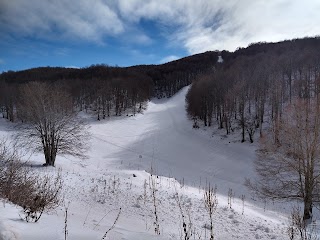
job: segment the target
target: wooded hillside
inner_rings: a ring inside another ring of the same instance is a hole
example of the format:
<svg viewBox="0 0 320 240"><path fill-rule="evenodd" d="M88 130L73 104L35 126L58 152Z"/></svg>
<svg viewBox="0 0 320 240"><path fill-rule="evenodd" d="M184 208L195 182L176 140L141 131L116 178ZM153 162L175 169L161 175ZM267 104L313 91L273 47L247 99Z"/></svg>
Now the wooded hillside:
<svg viewBox="0 0 320 240"><path fill-rule="evenodd" d="M134 114L143 110L146 101L153 97L170 97L183 87L193 83L187 96L187 112L194 121L194 128L202 122L206 126L210 126L216 122L220 128L225 128L227 135L236 128L241 128L242 134L242 142L246 140L247 133L250 141L258 128L262 131L266 113L274 119L281 117L286 102L290 102L295 97L305 98L317 96L319 89L320 47L320 37L296 39L275 43L258 43L252 44L246 48L240 48L234 52L223 51L208 52L195 55L161 65L142 65L123 68L109 66L101 64L79 69L55 67L43 67L15 72L11 71L0 74L0 106L4 117L14 122L17 115L15 107L19 101L20 90L27 82L44 82L50 85L61 85L72 97L75 109L80 110L92 111L99 121L111 115ZM224 59L222 63L217 62L220 55ZM270 114L265 111L271 109Z"/></svg>
<svg viewBox="0 0 320 240"><path fill-rule="evenodd" d="M305 99L318 97L320 88L320 37L313 38L297 39L275 43L260 43L252 44L248 47L239 49L233 53L224 51L220 54L225 61L204 73L197 76L187 96L187 110L189 115L194 121L194 127L198 127L199 123L203 123L205 127L217 123L220 128L224 128L227 135L236 128L241 128L242 136L242 141L246 141L246 134L252 143L254 134L258 129L262 134L263 126L267 114L271 119L273 124L278 125L282 115L287 104L292 102L296 98L301 98Z"/></svg>
<svg viewBox="0 0 320 240"><path fill-rule="evenodd" d="M218 57L218 52L207 52L160 65L143 65L123 68L104 65L93 65L89 67L79 69L55 67L41 67L17 72L11 71L0 74L0 104L3 115L11 121L16 119L15 107L19 101L20 90L27 82L42 82L52 85L62 85L73 98L74 106L79 110L91 110L96 113L97 119L105 118L110 115L135 114L144 108L144 103L152 97L170 97L183 87L190 84L197 75L212 67L216 64Z"/></svg>

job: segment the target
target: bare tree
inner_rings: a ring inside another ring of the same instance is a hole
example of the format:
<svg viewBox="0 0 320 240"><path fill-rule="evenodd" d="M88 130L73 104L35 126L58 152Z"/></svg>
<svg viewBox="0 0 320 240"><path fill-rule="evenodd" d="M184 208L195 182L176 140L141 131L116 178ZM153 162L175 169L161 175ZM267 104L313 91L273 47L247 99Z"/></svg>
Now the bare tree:
<svg viewBox="0 0 320 240"><path fill-rule="evenodd" d="M217 209L218 201L216 195L216 188L213 189L210 185L209 185L204 194L204 199L205 207L209 215L210 221L210 240L212 240L214 239L213 222L214 213L215 213Z"/></svg>
<svg viewBox="0 0 320 240"><path fill-rule="evenodd" d="M317 232L315 228L315 225L307 225L306 222L300 214L300 212L301 212L299 207L293 207L291 214L289 217L289 225L287 231L288 236L290 240L319 240Z"/></svg>
<svg viewBox="0 0 320 240"><path fill-rule="evenodd" d="M75 111L73 111L72 98L61 87L40 83L32 82L32 83L25 84L21 90L21 100L18 106L18 116L23 122L17 136L17 140L26 146L43 152L45 156L45 166L54 166L57 154L67 154L79 157L83 157L87 147L88 133L86 124L78 117Z"/></svg>
<svg viewBox="0 0 320 240"><path fill-rule="evenodd" d="M177 189L176 190L175 199L178 207L179 207L182 223L183 233L181 233L181 239L187 240L191 239L191 238L193 234L193 226L190 214L190 211L191 205L187 206L182 202L182 198L183 197L179 196Z"/></svg>
<svg viewBox="0 0 320 240"><path fill-rule="evenodd" d="M156 235L160 235L160 229L158 213L158 203L156 194L157 190L157 186L156 178L157 180L156 176L151 174L149 181L150 189L152 196L154 211L153 211L155 218L153 225L154 225L154 230ZM152 169L151 171L153 171Z"/></svg>
<svg viewBox="0 0 320 240"><path fill-rule="evenodd" d="M107 239L106 238L107 234L112 230L113 230L116 225L117 221L118 222L121 212L121 207L120 209L115 220L114 221L111 227L106 231L101 240Z"/></svg>
<svg viewBox="0 0 320 240"><path fill-rule="evenodd" d="M300 99L292 100L292 103L285 110L281 120L279 122L277 142L270 133L269 138L264 139L263 147L260 151L260 156L256 162L256 168L259 178L255 184L247 182L249 186L265 197L269 197L275 199L295 199L302 200L304 204L304 209L303 220L311 218L313 204L320 201L320 108L320 104L316 98L313 99Z"/></svg>

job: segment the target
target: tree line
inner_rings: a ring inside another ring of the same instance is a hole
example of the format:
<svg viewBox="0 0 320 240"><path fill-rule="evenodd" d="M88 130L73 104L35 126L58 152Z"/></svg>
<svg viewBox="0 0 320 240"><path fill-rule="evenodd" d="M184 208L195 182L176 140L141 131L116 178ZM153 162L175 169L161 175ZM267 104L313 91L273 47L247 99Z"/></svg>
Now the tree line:
<svg viewBox="0 0 320 240"><path fill-rule="evenodd" d="M38 82L47 84L48 88L54 85L63 87L72 97L74 107L79 111L86 111L95 114L97 120L105 119L110 116L131 115L141 112L145 109L146 103L150 98L155 97L161 98L166 97L170 97L183 87L189 85L198 74L215 65L218 57L218 52L209 52L196 55L161 65L142 65L122 68L109 66L104 64L93 65L89 67L79 69L56 67L40 67L17 72L11 71L5 72L0 75L0 111L4 117L14 122L19 114L17 106L21 100L21 96L24 86L31 82Z"/></svg>
<svg viewBox="0 0 320 240"><path fill-rule="evenodd" d="M252 44L245 49L241 48L233 53L222 51L221 55L224 61L206 72L197 76L190 89L186 97L188 114L194 121L194 127L198 127L200 123L206 126L211 126L216 123L221 129L225 129L226 134L230 134L235 129L241 129L241 142L248 140L253 142L255 132L258 132L262 135L264 122L270 119L277 125L283 114L285 107L295 98L310 98L318 95L320 85L320 37L314 38L310 38L290 40L277 43L260 43ZM275 132L279 131L275 128Z"/></svg>
<svg viewBox="0 0 320 240"><path fill-rule="evenodd" d="M216 63L217 52L209 52L161 65L145 65L123 68L104 65L93 65L84 69L42 67L16 72L11 71L0 74L0 111L3 117L13 122L18 122L18 131L15 137L16 142L25 148L42 152L45 158L44 166L55 166L56 156L60 154L66 154L78 157L85 157L89 135L86 124L77 113L82 111L95 116L98 121L113 116L119 116L124 115L131 116L142 112L146 107L147 101L152 97L170 97L181 88L191 83L192 79L209 66ZM212 61L203 61L203 59L212 59Z"/></svg>
<svg viewBox="0 0 320 240"><path fill-rule="evenodd" d="M303 213L298 218L302 228L306 227L313 215L313 209L320 204L320 37L289 40L278 43L258 43L239 49L233 53L221 52L224 62L202 74L197 76L186 96L188 114L193 120L193 127L206 126L217 126L222 129L228 134L236 130L241 132L241 142L248 141L253 142L255 133L260 132L259 146L257 157L254 162L257 175L254 179L246 181L247 186L263 199L267 198L287 201L296 200L303 202Z"/></svg>

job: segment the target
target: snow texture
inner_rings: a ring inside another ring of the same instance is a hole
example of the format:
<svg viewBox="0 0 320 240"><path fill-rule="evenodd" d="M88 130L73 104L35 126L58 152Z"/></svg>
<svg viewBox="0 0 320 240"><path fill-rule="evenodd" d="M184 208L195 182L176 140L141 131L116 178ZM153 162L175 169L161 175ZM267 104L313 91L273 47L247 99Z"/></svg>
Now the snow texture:
<svg viewBox="0 0 320 240"><path fill-rule="evenodd" d="M19 216L20 208L8 203L1 204L0 227L0 240L27 240L42 239L51 240L64 239L64 210L68 207L68 240L91 239L100 239L113 223L121 206L122 212L115 228L108 234L106 239L121 240L168 239L180 239L182 232L182 220L176 199L178 194L184 213L190 216L195 234L201 235L201 239L209 239L209 218L204 206L203 196L205 187L209 184L217 187L218 208L214 218L215 239L284 239L287 226L287 209L281 204L273 204L254 198L243 184L246 177L255 177L253 166L256 148L254 144L240 143L238 134L226 137L218 131L213 135L211 129L192 129L192 123L185 114L185 96L189 88L187 86L171 98L150 101L145 112L134 117L120 117L98 122L88 115L82 114L90 122L92 137L89 158L83 161L69 156L56 158L56 167L40 168L44 157L40 154L31 155L29 161L35 171L45 174L55 174L61 167L64 184L63 194L65 202L55 211L45 214L37 224L23 222ZM155 219L151 185L152 179L155 183L157 211L161 235L157 236L154 232L154 224ZM14 130L12 124L0 119L0 136L9 136ZM231 207L228 199L229 191L232 190ZM240 197L245 196L244 202Z"/></svg>

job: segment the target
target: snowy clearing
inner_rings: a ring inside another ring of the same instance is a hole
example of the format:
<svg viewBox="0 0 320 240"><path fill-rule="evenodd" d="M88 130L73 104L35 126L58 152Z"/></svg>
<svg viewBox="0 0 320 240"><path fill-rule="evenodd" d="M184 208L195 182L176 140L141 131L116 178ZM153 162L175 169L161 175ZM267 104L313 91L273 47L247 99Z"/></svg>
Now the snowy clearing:
<svg viewBox="0 0 320 240"><path fill-rule="evenodd" d="M64 183L64 204L54 212L44 215L39 223L27 223L19 219L20 209L8 203L1 204L0 227L0 240L19 240L44 239L49 240L64 239L64 210L68 206L68 240L89 239L101 239L104 233L109 229L121 208L121 214L115 228L108 234L106 239L121 240L168 239L180 239L182 235L182 221L179 207L177 205L177 193L181 200L182 210L190 217L194 234L190 239L209 239L208 230L209 217L203 202L204 187L209 184L217 187L218 208L214 218L215 239L286 239L288 208L283 210L283 205L264 202L253 198L243 184L246 177L254 176L253 162L256 148L254 144L240 143L236 135L226 137L218 134L212 135L212 130L192 129L192 124L185 113L185 96L189 87L185 87L172 98L150 101L145 112L134 117L121 117L98 122L89 119L92 136L88 160L80 160L70 157L58 157L55 168L44 168L39 166L43 163L43 156L39 154L32 155L28 161L34 166L34 171L40 171L46 174L53 174L61 167ZM154 224L155 218L151 184L154 180L160 232L158 237L154 232ZM0 136L8 136L12 130L12 125L0 119ZM232 190L231 207L228 198ZM152 170L153 176L149 175Z"/></svg>

